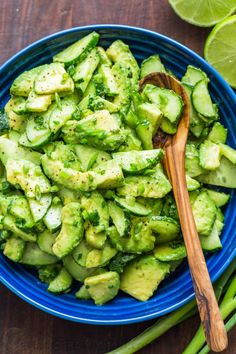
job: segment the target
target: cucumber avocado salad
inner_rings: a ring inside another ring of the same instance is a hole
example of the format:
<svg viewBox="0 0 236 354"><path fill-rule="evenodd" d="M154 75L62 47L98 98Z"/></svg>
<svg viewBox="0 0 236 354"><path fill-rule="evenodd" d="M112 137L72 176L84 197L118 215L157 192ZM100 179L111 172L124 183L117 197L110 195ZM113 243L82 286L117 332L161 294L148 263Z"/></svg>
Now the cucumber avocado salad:
<svg viewBox="0 0 236 354"><path fill-rule="evenodd" d="M168 72L157 54L145 59L139 66L128 46L120 40L116 40L106 50L98 45L99 34L92 32L53 57L53 61L22 73L13 83L10 89L11 98L0 112L0 247L4 255L14 262L18 262L36 271L41 281L47 284L48 291L57 294L73 291L78 299L92 299L96 305L102 305L115 297L120 290L141 301L148 300L160 284L187 256L181 233L178 215L170 183L162 167L163 150L153 148L153 138L159 128L169 134L175 134L183 106L182 99L175 92L148 84L140 94L138 89L139 79L152 72ZM189 136L186 151L186 178L196 225L204 252L221 250L220 234L224 225L224 216L221 209L229 200L229 195L211 186L236 187L236 151L226 144L227 130L220 122L217 105L213 103L208 90L209 78L199 69L189 65L181 80L189 96L191 105L191 119Z"/></svg>

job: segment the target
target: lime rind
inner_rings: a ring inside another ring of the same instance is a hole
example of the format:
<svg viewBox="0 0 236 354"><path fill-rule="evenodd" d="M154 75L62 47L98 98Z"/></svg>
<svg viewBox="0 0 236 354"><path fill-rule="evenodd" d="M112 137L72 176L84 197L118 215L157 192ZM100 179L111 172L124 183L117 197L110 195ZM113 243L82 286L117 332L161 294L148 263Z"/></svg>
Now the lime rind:
<svg viewBox="0 0 236 354"><path fill-rule="evenodd" d="M204 57L223 77L233 88L236 88L236 24L236 15L226 18L216 25L210 33L205 43L204 52Z"/></svg>
<svg viewBox="0 0 236 354"><path fill-rule="evenodd" d="M236 0L176 0L168 0L171 6L177 15L188 23L202 27L210 27L221 21L231 15L236 11Z"/></svg>

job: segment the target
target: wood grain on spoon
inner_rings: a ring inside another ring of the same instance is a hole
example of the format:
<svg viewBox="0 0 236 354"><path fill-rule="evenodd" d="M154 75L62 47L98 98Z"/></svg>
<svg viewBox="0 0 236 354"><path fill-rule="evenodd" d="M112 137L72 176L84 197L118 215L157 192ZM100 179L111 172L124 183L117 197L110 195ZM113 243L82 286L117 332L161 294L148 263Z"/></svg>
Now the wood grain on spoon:
<svg viewBox="0 0 236 354"><path fill-rule="evenodd" d="M140 82L140 92L146 84L152 84L159 87L171 89L181 96L184 104L182 115L176 134L172 136L161 133L156 135L154 142L154 147L163 147L165 151L164 166L172 185L180 220L181 227L186 248L188 261L194 287L197 303L207 342L209 346L213 351L218 352L225 350L228 344L227 335L214 292L199 239L191 207L186 183L185 170L185 149L189 127L189 100L185 90L178 80L165 73L152 73L144 77Z"/></svg>

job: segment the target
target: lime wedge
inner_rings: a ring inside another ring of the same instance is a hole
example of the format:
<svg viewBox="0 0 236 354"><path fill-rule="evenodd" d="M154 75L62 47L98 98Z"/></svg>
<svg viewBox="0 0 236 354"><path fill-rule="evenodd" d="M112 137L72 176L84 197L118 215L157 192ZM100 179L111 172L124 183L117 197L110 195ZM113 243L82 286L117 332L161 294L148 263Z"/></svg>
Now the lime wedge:
<svg viewBox="0 0 236 354"><path fill-rule="evenodd" d="M206 41L204 50L204 54L205 58L224 78L233 88L236 88L236 14L224 20L215 26L209 35Z"/></svg>
<svg viewBox="0 0 236 354"><path fill-rule="evenodd" d="M184 20L192 24L203 27L209 27L214 25L220 21L233 14L236 9L236 0L169 0L169 2L176 14Z"/></svg>

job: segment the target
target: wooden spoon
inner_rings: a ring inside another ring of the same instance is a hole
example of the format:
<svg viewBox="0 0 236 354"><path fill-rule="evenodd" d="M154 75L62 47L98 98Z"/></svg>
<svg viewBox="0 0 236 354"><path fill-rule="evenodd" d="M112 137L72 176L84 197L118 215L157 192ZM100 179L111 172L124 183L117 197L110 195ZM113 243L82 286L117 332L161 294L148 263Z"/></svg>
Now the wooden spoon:
<svg viewBox="0 0 236 354"><path fill-rule="evenodd" d="M171 182L180 220L181 227L186 248L188 261L194 287L196 299L208 346L215 352L219 352L225 350L228 345L227 334L221 316L204 257L191 208L189 196L187 189L185 173L185 148L188 136L190 115L189 100L186 91L178 80L167 74L159 73L152 73L144 77L140 82L140 90L141 92L146 84L150 84L164 88L171 89L181 96L184 104L182 116L176 134L172 136L165 134L160 130L154 138L154 146L165 148L164 166Z"/></svg>

